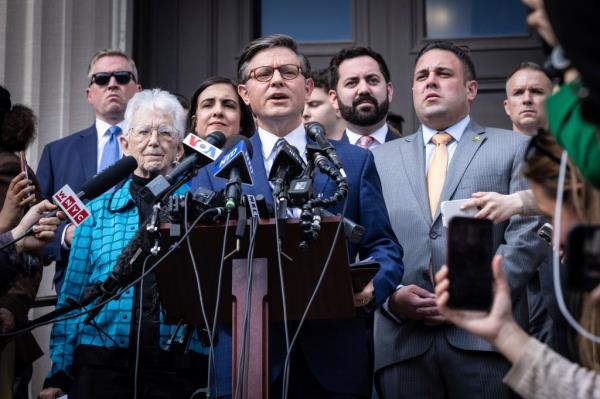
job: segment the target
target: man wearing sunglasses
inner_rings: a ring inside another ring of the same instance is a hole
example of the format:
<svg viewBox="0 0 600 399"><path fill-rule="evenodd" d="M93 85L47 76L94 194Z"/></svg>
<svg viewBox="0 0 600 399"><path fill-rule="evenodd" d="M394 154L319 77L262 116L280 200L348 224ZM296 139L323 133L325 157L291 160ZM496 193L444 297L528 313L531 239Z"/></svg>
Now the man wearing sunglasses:
<svg viewBox="0 0 600 399"><path fill-rule="evenodd" d="M296 42L290 36L274 35L256 39L243 50L238 63L238 91L244 102L250 106L258 121L258 131L250 138L253 148L252 165L254 172L254 184L242 186L246 194L262 194L269 203L273 204L271 187L267 178L277 152L277 142L282 139L299 150L299 154L306 160L306 144L316 144L307 137L302 120L303 108L313 89L313 81L307 77L310 73L308 61L298 50ZM292 351L289 384L289 398L370 398L372 380L369 372L365 320L357 317L345 319L306 321ZM354 303L357 308L369 304L374 306L383 302L401 280L403 271L402 249L393 234L384 204L378 175L370 151L346 143L332 142L347 174L349 189L345 216L365 227L365 235L358 245L348 243L349 259L373 257L381 266L380 271L361 293L355 294ZM270 333L271 397L279 398L282 392L284 359L286 355L284 330L281 322L273 322ZM231 329L222 328L215 354L219 395L231 395ZM211 172L213 168L209 165L201 170L192 183L192 192L199 186L218 191L224 187L225 180L214 177ZM321 193L325 197L332 196L336 185L322 173L316 172L314 179L315 198ZM342 212L342 203L328 210L334 213ZM297 322L290 322L291 333L297 329Z"/></svg>
<svg viewBox="0 0 600 399"><path fill-rule="evenodd" d="M121 133L121 125L128 100L141 89L138 80L137 69L133 60L122 51L114 49L99 50L92 58L88 68L88 86L86 90L87 99L94 111L95 121L92 126L45 145L40 161L37 172L41 187L42 194L48 199L66 183L77 193L83 183L122 157L118 140ZM56 261L56 269L54 281L58 293L68 259L68 251L75 226L63 223L59 228L53 243L46 247L46 254L50 259Z"/></svg>

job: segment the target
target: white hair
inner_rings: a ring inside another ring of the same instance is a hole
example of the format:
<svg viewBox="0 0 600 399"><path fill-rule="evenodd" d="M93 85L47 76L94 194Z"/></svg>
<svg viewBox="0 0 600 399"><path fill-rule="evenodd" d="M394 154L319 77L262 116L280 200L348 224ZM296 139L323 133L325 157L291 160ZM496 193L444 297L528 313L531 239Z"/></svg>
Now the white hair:
<svg viewBox="0 0 600 399"><path fill-rule="evenodd" d="M125 113L125 117L123 125L123 135L128 136L132 126L131 124L137 112L144 110L158 111L172 116L174 121L174 127L176 130L176 140L182 141L185 133L186 117L185 111L175 96L166 91L159 89L148 89L136 93L129 101Z"/></svg>

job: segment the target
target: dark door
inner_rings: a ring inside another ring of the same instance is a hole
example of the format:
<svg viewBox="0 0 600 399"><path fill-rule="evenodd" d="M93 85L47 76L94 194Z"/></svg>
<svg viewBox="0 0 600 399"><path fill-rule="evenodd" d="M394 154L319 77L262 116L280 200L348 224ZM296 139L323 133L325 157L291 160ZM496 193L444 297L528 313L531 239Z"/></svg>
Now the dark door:
<svg viewBox="0 0 600 399"><path fill-rule="evenodd" d="M526 12L519 0L337 0L338 8L313 6L318 17L310 18L306 16L310 1L286 3L287 7L299 7L296 12L275 12L272 7L282 0L172 0L168 2L156 0L135 0L134 56L139 67L142 84L146 87L159 87L189 96L203 79L218 74L234 78L238 54L247 42L274 26L283 26L281 33L290 33L285 27L297 33L302 51L306 53L314 69L326 67L332 55L343 47L354 44L369 45L384 56L389 66L395 91L391 110L405 117L404 132L414 131L419 126L412 108L411 79L416 52L427 41L451 38L456 44L469 46L477 70L479 90L471 115L483 125L510 128L510 123L503 110L505 77L521 61L543 62L544 57L539 42L527 28L525 22ZM342 26L333 34L318 25L324 15ZM269 24L267 18L274 18L279 24ZM345 24L351 24L350 29L343 29ZM306 35L299 30L306 26Z"/></svg>

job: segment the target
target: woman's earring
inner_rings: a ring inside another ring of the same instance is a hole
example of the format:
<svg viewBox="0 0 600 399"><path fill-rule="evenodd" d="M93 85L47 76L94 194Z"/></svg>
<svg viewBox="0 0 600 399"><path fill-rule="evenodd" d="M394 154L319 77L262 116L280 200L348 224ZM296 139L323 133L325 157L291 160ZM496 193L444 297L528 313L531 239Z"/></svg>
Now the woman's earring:
<svg viewBox="0 0 600 399"><path fill-rule="evenodd" d="M190 128L195 134L196 128L196 115L192 115L191 118L190 124Z"/></svg>
<svg viewBox="0 0 600 399"><path fill-rule="evenodd" d="M179 157L177 156L172 163L172 167L173 167L177 166L180 162L179 161Z"/></svg>

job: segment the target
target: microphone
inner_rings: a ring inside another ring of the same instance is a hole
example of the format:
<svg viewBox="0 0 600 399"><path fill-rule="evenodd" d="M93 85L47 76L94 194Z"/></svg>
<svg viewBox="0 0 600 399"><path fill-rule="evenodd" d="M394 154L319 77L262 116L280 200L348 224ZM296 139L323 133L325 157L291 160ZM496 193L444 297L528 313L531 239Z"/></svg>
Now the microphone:
<svg viewBox="0 0 600 399"><path fill-rule="evenodd" d="M149 253L152 245L146 225L150 218L141 224L134 236L120 254L112 271L104 282L100 283L88 291L81 300L82 303L89 303L99 296L98 304L102 303L116 294L119 289L125 287L142 274L144 259L141 255ZM98 306L89 312L83 324L89 324L97 315L103 306Z"/></svg>
<svg viewBox="0 0 600 399"><path fill-rule="evenodd" d="M127 156L122 158L109 167L85 182L82 186L80 192L75 195L81 201L86 200L91 200L97 197L107 191L126 178L137 168L137 162L133 156ZM54 217L61 208L56 209L48 214L44 217ZM34 223L26 232L23 236L24 237L33 233ZM64 190L60 189L59 193ZM70 188L67 189L72 192Z"/></svg>
<svg viewBox="0 0 600 399"><path fill-rule="evenodd" d="M285 141L284 140L274 159L269 176L269 180L274 182L273 195L278 196L285 190L284 186L285 182L297 177L303 173L306 165L298 152L298 149Z"/></svg>
<svg viewBox="0 0 600 399"><path fill-rule="evenodd" d="M226 146L229 150L226 154L222 156L221 160L215 164L214 172L214 176L217 177L228 179L225 189L225 206L229 213L235 209L240 200L241 194L241 183L253 185L253 176L254 172L252 166L251 161L253 153L252 145L249 139L243 136L234 136L228 140Z"/></svg>
<svg viewBox="0 0 600 399"><path fill-rule="evenodd" d="M172 187L173 184L177 182L179 177L191 171L202 167L217 159L222 153L220 149L225 142L225 136L221 131L216 131L209 134L205 140L191 133L185 138L184 143L189 147L195 150L192 154L186 157L166 175L161 175L157 176L141 190L141 196L145 199L154 201L159 198Z"/></svg>
<svg viewBox="0 0 600 399"><path fill-rule="evenodd" d="M327 157L340 172L344 178L348 178L343 168L343 164L338 157L335 149L328 139L327 140L325 129L323 125L317 122L308 122L305 126L306 131L309 137L317 143L322 150L326 153Z"/></svg>
<svg viewBox="0 0 600 399"><path fill-rule="evenodd" d="M107 191L126 178L137 168L138 164L134 157L130 156L127 156L122 158L109 167L93 177L82 185L81 189L77 196L82 200L86 199L91 200L97 197Z"/></svg>

